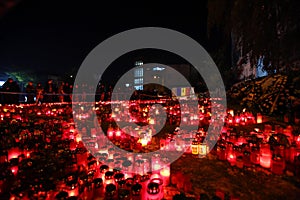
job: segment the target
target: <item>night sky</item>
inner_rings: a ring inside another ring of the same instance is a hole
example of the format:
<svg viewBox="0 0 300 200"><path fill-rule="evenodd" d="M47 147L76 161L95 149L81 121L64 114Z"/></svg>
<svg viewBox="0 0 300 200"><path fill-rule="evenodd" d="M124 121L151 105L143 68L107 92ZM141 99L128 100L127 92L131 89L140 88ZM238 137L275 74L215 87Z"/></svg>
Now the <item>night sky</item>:
<svg viewBox="0 0 300 200"><path fill-rule="evenodd" d="M16 66L25 69L30 69L39 73L54 74L62 74L66 73L74 74L88 53L97 45L102 41L115 34L128 29L146 26L153 26L169 28L176 30L188 35L204 45L206 41L206 1L179 1L181 2L160 0L126 1L122 0L102 1L74 1L52 0L24 0L0 19L0 63L1 71L10 66ZM168 57L165 57L166 61L161 62L168 63ZM133 56L140 57L141 53ZM131 62L132 58L127 61Z"/></svg>

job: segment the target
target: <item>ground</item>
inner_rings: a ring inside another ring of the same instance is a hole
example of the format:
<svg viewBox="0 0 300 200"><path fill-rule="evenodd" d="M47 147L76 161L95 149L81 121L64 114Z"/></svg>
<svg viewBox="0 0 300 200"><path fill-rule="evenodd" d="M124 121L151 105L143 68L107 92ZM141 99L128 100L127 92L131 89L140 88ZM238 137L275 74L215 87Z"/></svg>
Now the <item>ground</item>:
<svg viewBox="0 0 300 200"><path fill-rule="evenodd" d="M204 193L211 197L215 196L217 190L223 191L227 196L234 197L245 200L250 199L290 199L288 200L299 199L300 193L300 182L294 177L272 175L264 172L260 172L251 170L243 170L236 167L232 167L226 162L217 160L213 155L209 155L207 158L197 159L194 158L190 155L184 155L171 165L172 171L180 171L191 180L193 187L193 193L197 196Z"/></svg>

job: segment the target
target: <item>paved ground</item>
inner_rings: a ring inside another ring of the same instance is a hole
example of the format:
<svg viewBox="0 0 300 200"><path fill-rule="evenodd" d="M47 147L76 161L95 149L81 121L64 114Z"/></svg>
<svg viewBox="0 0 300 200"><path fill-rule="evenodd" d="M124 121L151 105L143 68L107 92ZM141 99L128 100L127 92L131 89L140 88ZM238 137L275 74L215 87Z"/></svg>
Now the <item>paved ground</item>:
<svg viewBox="0 0 300 200"><path fill-rule="evenodd" d="M258 169L254 171L253 170L243 170L236 167L231 167L227 162L219 161L212 156L211 155L207 158L200 159L194 158L190 155L185 155L172 164L172 171L181 171L185 177L184 179L190 179L193 186L192 191L197 196L202 193L206 193L210 197L216 194L216 190L220 190L224 192L226 196L237 197L242 200L253 199L290 199L288 200L299 199L300 195L300 180L297 181L295 177L282 176L278 176L259 171Z"/></svg>

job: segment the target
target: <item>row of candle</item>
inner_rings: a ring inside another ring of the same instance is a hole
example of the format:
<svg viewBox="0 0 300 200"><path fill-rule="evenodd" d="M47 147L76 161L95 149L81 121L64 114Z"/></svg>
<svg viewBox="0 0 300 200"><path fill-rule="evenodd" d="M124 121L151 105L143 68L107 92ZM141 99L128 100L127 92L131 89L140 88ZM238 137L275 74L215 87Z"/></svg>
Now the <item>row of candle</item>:
<svg viewBox="0 0 300 200"><path fill-rule="evenodd" d="M297 167L300 163L300 148L298 140L299 136L295 136L297 140L293 140L293 144L289 146L284 146L284 144L278 144L270 142L272 137L275 141L278 136L275 134L271 135L267 141L258 138L256 134L245 136L240 136L238 137L234 134L230 134L230 131L228 131L229 135L228 137L226 133L221 135L220 139L217 144L215 150L211 152L216 154L219 160L228 161L232 166L236 166L240 168L247 167L256 166L260 166L264 168L269 169L272 173L280 175L283 174L287 163L291 164L295 166L294 171L295 169L299 176L299 171L297 171ZM200 134L196 134L196 136L192 142L191 147L191 152L194 156L199 157L203 157L207 155L209 151L208 144L203 142L205 136L199 137ZM269 128L268 124L266 127Z"/></svg>

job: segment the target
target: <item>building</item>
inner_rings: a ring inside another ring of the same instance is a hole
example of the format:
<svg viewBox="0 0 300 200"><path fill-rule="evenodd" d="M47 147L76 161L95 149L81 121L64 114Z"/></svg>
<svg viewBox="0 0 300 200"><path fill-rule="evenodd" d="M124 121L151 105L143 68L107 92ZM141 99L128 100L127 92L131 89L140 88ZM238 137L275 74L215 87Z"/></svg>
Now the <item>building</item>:
<svg viewBox="0 0 300 200"><path fill-rule="evenodd" d="M194 95L194 89L188 81L192 75L192 67L188 64L165 65L161 64L144 64L143 61L137 61L134 63L135 67L128 71L120 78L116 86L119 91L126 91L126 89L135 90L143 90L151 92L160 93L164 93L167 87L169 89L173 92L173 95L180 96L187 96Z"/></svg>

